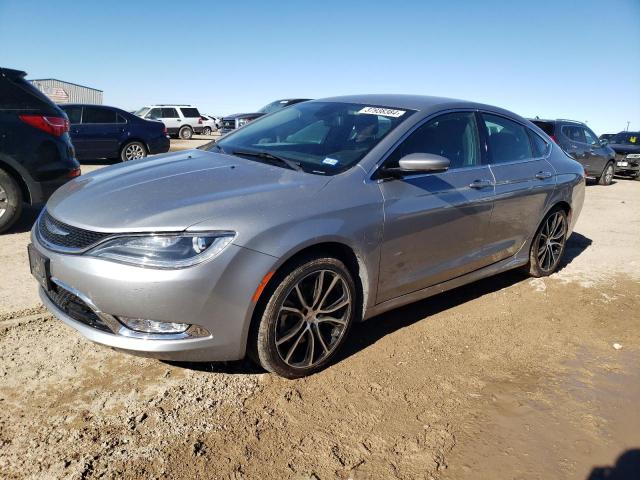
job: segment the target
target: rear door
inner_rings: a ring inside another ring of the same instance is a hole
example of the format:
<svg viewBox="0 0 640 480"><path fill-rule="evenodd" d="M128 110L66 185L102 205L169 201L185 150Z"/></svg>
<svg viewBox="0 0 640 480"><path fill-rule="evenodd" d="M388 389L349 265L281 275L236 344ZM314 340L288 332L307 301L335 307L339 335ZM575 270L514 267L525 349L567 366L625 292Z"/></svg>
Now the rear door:
<svg viewBox="0 0 640 480"><path fill-rule="evenodd" d="M172 107L162 107L162 117L161 119L167 128L168 132L173 133L177 133L184 122L178 113L177 109Z"/></svg>
<svg viewBox="0 0 640 480"><path fill-rule="evenodd" d="M384 200L384 234L381 250L380 276L377 299L378 303L428 287L487 265L489 261L484 246L492 208L494 188L492 175L488 166L483 164L476 118L473 112L462 111L440 115L426 122L407 137L387 159L385 165L391 167L397 166L399 159L411 153L421 152L441 155L451 160L450 168L445 172L408 175L402 178L382 181L380 187Z"/></svg>
<svg viewBox="0 0 640 480"><path fill-rule="evenodd" d="M492 217L487 236L488 247L492 255L492 261L499 261L515 254L533 234L542 218L555 187L555 170L546 159L550 150L547 141L526 126L512 119L492 113L479 113L483 130L490 167L495 179L495 197Z"/></svg>
<svg viewBox="0 0 640 480"><path fill-rule="evenodd" d="M117 158L119 154L120 135L119 126L117 120L117 113L113 110L109 108L97 106L83 106L82 122L80 133L80 137L84 143L83 150L86 151L86 158L92 159L105 158Z"/></svg>
<svg viewBox="0 0 640 480"><path fill-rule="evenodd" d="M565 125L567 124L561 126L561 133L564 138L564 143L563 141L565 151L584 166L587 173L592 175L594 171L590 166L590 162L589 153L590 147L587 143L584 130L580 125Z"/></svg>

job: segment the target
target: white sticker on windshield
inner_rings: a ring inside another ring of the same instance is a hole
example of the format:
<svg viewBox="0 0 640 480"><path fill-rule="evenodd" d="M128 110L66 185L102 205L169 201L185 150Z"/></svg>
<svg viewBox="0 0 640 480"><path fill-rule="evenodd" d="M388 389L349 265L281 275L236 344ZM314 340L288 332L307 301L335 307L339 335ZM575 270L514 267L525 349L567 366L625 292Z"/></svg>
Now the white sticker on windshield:
<svg viewBox="0 0 640 480"><path fill-rule="evenodd" d="M406 111L386 108L376 107L365 107L356 113L363 114L369 114L387 116L396 118L400 117L406 113Z"/></svg>
<svg viewBox="0 0 640 480"><path fill-rule="evenodd" d="M322 162L323 164L327 164L333 166L334 166L338 164L338 160L332 158L326 157Z"/></svg>

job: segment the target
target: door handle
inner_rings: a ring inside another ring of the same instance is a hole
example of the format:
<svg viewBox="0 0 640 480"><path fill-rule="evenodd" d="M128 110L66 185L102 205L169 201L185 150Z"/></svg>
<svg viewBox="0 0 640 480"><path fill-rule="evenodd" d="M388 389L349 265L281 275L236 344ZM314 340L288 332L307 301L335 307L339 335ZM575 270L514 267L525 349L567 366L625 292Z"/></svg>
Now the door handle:
<svg viewBox="0 0 640 480"><path fill-rule="evenodd" d="M543 180L551 178L553 176L551 172L545 171L539 171L534 177L540 180Z"/></svg>
<svg viewBox="0 0 640 480"><path fill-rule="evenodd" d="M492 186L492 182L490 180L484 179L477 179L472 182L469 186L471 188L477 189L481 189L487 187Z"/></svg>

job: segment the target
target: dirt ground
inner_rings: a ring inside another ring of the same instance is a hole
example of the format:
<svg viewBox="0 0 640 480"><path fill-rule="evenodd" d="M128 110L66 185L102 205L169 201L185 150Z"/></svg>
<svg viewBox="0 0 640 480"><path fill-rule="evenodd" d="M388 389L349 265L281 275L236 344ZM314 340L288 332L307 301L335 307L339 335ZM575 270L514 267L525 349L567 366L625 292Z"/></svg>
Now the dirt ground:
<svg viewBox="0 0 640 480"><path fill-rule="evenodd" d="M640 469L640 232L640 182L618 179L612 187L589 186L583 212L570 242L562 270L548 279L533 280L516 271L502 274L380 316L353 328L349 347L334 366L310 378L290 381L260 372L248 363L177 365L129 356L92 344L48 314L36 301L36 283L29 278L25 252L32 213L11 234L0 237L0 432L0 478L223 478L300 479L367 478L432 479L604 479L614 469L622 479L636 478Z"/></svg>

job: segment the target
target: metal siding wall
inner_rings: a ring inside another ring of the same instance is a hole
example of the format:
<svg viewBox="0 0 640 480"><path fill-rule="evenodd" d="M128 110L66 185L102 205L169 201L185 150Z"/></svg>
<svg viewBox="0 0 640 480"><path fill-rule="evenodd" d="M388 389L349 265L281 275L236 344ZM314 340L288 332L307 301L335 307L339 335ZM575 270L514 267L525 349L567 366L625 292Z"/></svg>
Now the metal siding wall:
<svg viewBox="0 0 640 480"><path fill-rule="evenodd" d="M74 103L99 104L103 104L103 92L98 90L80 86L57 80L45 80L41 81L31 81L35 86L48 96L56 103ZM62 89L68 98L64 101L59 94L52 96L52 92L57 92L61 91L52 89Z"/></svg>

